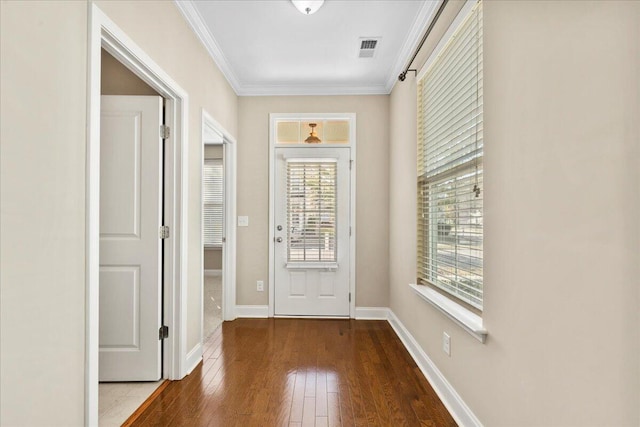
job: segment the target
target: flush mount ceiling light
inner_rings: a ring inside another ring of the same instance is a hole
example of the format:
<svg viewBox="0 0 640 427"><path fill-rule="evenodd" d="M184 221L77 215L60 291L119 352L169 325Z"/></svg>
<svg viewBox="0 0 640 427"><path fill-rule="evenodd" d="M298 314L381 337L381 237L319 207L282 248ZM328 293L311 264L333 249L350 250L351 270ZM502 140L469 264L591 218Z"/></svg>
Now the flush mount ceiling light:
<svg viewBox="0 0 640 427"><path fill-rule="evenodd" d="M309 123L311 130L310 136L306 138L304 142L312 144L321 143L321 141L317 136L315 132L315 127L318 125L315 123Z"/></svg>
<svg viewBox="0 0 640 427"><path fill-rule="evenodd" d="M306 15L312 14L318 11L323 4L325 0L291 0L294 6L302 13Z"/></svg>

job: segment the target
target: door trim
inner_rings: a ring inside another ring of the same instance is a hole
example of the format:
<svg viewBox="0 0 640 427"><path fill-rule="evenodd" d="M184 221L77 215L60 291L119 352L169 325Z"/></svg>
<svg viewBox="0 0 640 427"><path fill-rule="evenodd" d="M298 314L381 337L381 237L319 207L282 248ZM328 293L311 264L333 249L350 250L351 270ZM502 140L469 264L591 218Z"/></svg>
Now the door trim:
<svg viewBox="0 0 640 427"><path fill-rule="evenodd" d="M218 123L204 108L202 114L201 174L200 183L203 179L204 157L204 145L222 145L224 149L224 178L225 182L224 209L225 226L224 235L226 239L222 256L223 276L223 297L222 316L223 320L235 320L236 270L236 223L234 219L236 214L236 182L237 178L236 169L236 139ZM217 134L221 137L223 143L212 143L207 141L207 131ZM201 313L203 313L204 300L201 296ZM201 212L204 205L201 187ZM202 334L203 328L201 321L201 343L204 338ZM203 219L201 214L201 230L203 230ZM202 260L202 266L201 270L204 271L204 261Z"/></svg>
<svg viewBox="0 0 640 427"><path fill-rule="evenodd" d="M349 308L349 318L355 318L356 285L356 238L357 234L356 219L356 171L357 167L356 154L356 113L269 113L269 230L269 278L268 289L269 293L268 308L268 317L274 317L275 301L275 271L274 267L275 259L274 241L275 237L275 203L276 133L275 121L280 119L297 120L306 120L311 119L326 120L333 119L350 120L350 143L337 145L319 145L319 147L349 147L351 163L350 174L350 221L351 232L349 243L350 257L349 290L351 297ZM287 147L306 147L313 149L307 145L298 145L288 144Z"/></svg>
<svg viewBox="0 0 640 427"><path fill-rule="evenodd" d="M166 141L165 179L165 225L170 225L171 237L166 240L163 263L164 275L164 324L170 328L169 338L165 340L163 348L163 378L168 379L181 379L186 373L186 315L187 229L188 207L185 201L188 190L188 137L188 95L176 82L92 2L88 2L88 47L86 172L85 287L86 291L85 340L85 425L94 426L98 423L99 262L100 150L100 112L101 48L106 50L166 99L166 122L171 128L171 137Z"/></svg>

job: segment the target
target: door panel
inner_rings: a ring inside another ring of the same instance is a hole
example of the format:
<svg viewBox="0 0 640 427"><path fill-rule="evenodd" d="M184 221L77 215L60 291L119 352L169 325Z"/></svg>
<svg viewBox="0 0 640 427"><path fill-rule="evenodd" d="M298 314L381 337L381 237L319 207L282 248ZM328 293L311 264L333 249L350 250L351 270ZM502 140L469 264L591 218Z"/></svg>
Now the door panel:
<svg viewBox="0 0 640 427"><path fill-rule="evenodd" d="M100 276L99 381L155 381L161 378L161 342L158 338L158 331L161 325L161 241L159 237L162 208L162 140L160 134L162 119L162 98L155 96L102 96L101 117Z"/></svg>
<svg viewBox="0 0 640 427"><path fill-rule="evenodd" d="M350 195L349 148L276 148L275 213L276 225L275 238L275 315L310 316L349 316L349 284L350 270L349 237Z"/></svg>
<svg viewBox="0 0 640 427"><path fill-rule="evenodd" d="M108 267L102 266L100 270L100 348L139 350L140 341L138 321L140 317L140 266L112 266Z"/></svg>
<svg viewBox="0 0 640 427"><path fill-rule="evenodd" d="M103 111L101 126L105 131L108 145L101 148L101 164L106 166L101 171L100 197L102 206L118 206L118 209L112 209L100 216L100 234L102 238L120 238L125 237L140 238L140 211L141 207L140 194L141 161L140 157L142 140L141 127L141 111Z"/></svg>

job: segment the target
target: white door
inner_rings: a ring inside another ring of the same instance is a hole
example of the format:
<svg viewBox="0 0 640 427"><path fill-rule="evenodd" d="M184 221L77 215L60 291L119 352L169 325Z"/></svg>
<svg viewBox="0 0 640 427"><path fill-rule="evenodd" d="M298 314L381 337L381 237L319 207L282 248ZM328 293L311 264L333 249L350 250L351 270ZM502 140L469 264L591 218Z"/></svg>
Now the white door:
<svg viewBox="0 0 640 427"><path fill-rule="evenodd" d="M350 194L350 148L280 148L276 148L275 195L275 267L275 315L306 316L349 316L349 296L350 258L349 250Z"/></svg>
<svg viewBox="0 0 640 427"><path fill-rule="evenodd" d="M155 96L101 96L100 203L99 346L99 381L155 381L161 378L161 342L158 337L161 324L161 263L162 244L159 234L162 216L162 140L160 132L162 121L162 98Z"/></svg>

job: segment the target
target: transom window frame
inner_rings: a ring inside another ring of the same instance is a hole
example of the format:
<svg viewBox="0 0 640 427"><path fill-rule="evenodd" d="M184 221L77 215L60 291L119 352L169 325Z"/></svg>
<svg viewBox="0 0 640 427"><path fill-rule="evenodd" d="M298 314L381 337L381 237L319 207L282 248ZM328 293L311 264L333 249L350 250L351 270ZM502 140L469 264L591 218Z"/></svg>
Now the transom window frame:
<svg viewBox="0 0 640 427"><path fill-rule="evenodd" d="M488 330L483 326L482 312L463 302L452 295L447 294L432 284L427 283L425 284L409 284L410 288L419 296L483 344L488 336ZM482 0L467 0L445 33L441 38L423 66L418 73L416 80L419 81L425 76L430 67L450 41L453 36L458 29L464 22L472 11ZM416 237L419 237L416 229ZM484 187L480 190L484 191Z"/></svg>
<svg viewBox="0 0 640 427"><path fill-rule="evenodd" d="M276 160L275 156L276 148L280 147L313 149L314 148L343 148L348 147L350 151L350 216L349 220L350 226L350 240L349 244L350 258L350 283L349 287L351 296L350 305L350 318L355 318L356 282L355 272L356 260L356 238L357 234L356 213L356 181L357 159L357 135L356 128L357 124L356 113L269 113L269 183L269 242L273 242L275 238L275 214L274 199L275 165ZM339 143L335 144L325 143L316 144L300 143L277 143L277 122L282 121L294 121L297 120L307 123L315 121L334 120L340 121L345 120L349 122L349 143ZM269 295L268 316L273 317L275 304L275 282L274 261L275 257L273 244L269 244L269 281L268 285Z"/></svg>

